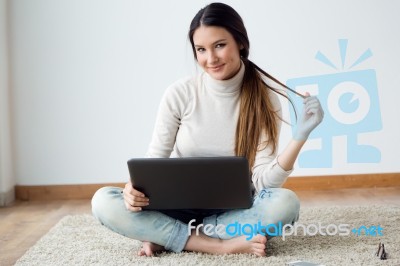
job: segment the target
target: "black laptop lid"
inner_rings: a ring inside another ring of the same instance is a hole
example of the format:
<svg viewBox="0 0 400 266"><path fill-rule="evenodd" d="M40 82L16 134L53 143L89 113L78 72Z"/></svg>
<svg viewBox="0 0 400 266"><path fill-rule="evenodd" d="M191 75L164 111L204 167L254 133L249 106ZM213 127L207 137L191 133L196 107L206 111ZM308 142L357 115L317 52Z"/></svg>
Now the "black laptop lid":
<svg viewBox="0 0 400 266"><path fill-rule="evenodd" d="M235 157L198 157L176 158L135 158L128 161L128 166L133 186L138 190L144 193L150 200L150 205L143 208L146 209L228 209L249 208L252 204L252 195L248 164L247 158L241 157Z"/></svg>

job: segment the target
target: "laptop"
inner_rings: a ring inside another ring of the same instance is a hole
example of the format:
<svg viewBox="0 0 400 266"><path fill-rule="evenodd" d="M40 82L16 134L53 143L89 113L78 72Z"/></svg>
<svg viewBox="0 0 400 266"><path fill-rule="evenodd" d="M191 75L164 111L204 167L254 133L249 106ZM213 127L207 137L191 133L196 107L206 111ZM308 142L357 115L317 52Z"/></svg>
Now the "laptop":
<svg viewBox="0 0 400 266"><path fill-rule="evenodd" d="M175 158L133 158L128 161L128 166L131 179L133 186L138 190L144 193L149 199L150 204L142 209L154 210L177 209L237 209L250 208L252 204L252 187L247 158L243 157L226 156L224 157L197 157Z"/></svg>

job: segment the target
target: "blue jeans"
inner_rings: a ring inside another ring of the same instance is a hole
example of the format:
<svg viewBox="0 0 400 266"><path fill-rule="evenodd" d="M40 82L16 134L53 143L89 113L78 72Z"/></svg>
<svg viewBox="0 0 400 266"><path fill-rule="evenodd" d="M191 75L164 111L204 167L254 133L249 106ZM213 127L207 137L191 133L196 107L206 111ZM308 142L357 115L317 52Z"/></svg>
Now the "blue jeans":
<svg viewBox="0 0 400 266"><path fill-rule="evenodd" d="M260 223L265 226L265 225L282 223L282 225L291 224L298 220L300 205L299 201L295 193L287 189L281 188L274 188L264 189L254 196L252 207L248 209L205 211L184 210L180 211L159 211L145 210L138 212L132 212L126 209L121 188L113 187L103 187L96 192L92 199L92 211L94 216L104 225L113 231L127 237L142 241L147 241L158 244L174 252L181 252L184 248L189 237L190 229L188 224L190 220L190 215L194 219L203 219L191 223L191 229L196 224L203 222L202 230L207 225L212 228L221 224L226 226L233 223L248 224L252 225ZM223 239L230 239L236 237L223 230L214 230L212 234L206 233L212 237ZM267 239L272 237L267 234Z"/></svg>

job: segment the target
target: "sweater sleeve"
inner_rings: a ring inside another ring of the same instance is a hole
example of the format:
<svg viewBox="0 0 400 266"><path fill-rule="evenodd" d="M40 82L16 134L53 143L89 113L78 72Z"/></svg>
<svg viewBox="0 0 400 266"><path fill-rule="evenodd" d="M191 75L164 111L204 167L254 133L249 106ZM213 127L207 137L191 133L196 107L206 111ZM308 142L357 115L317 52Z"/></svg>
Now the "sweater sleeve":
<svg viewBox="0 0 400 266"><path fill-rule="evenodd" d="M266 147L260 146L264 149L258 151L256 154L255 162L252 169L252 181L254 185L257 192L265 188L281 187L285 182L294 169L286 171L278 164L277 158L278 146L273 154L271 145L264 146ZM279 117L282 117L281 105L277 96L275 93L270 93L272 102L277 113ZM278 119L278 123L277 127L279 136L282 121ZM267 136L264 134L259 142L262 143L267 140Z"/></svg>
<svg viewBox="0 0 400 266"><path fill-rule="evenodd" d="M177 133L179 129L185 108L186 98L186 94L181 82L177 82L168 87L163 96L159 106L151 142L145 157L164 158L170 157L174 147Z"/></svg>

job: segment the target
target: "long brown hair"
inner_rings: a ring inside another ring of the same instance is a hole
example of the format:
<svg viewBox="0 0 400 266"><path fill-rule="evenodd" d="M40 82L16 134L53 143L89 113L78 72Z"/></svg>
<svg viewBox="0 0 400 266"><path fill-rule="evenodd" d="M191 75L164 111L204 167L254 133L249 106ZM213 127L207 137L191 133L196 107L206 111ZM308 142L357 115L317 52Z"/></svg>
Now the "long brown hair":
<svg viewBox="0 0 400 266"><path fill-rule="evenodd" d="M240 55L245 67L240 96L240 109L235 138L235 156L245 156L249 162L250 170L253 166L255 161L256 152L271 144L272 149L272 154L275 153L278 145L278 119L282 120L274 109L267 89L271 90L285 97L292 103L289 97L278 90L266 84L261 75L269 78L282 86L288 88L248 59L250 45L246 29L242 19L238 13L231 7L222 3L212 3L200 10L192 20L188 34L192 47L195 58L197 58L193 38L194 32L201 26L216 26L225 28L233 36L239 47L243 47L240 51ZM261 138L265 133L268 138L264 143L260 143Z"/></svg>

